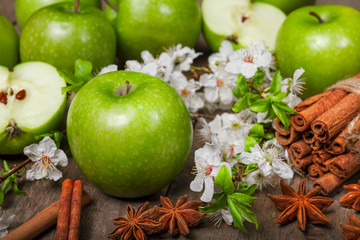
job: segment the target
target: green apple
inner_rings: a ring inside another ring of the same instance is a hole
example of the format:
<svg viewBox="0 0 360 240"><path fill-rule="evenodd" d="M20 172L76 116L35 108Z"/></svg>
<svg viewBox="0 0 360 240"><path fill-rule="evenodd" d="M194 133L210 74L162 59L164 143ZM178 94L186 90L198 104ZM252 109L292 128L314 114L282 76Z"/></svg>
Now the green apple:
<svg viewBox="0 0 360 240"><path fill-rule="evenodd" d="M123 60L134 59L140 59L140 53L144 50L148 50L154 55L159 54L172 45L180 43L185 46L194 47L200 34L201 28L201 15L199 6L196 0L118 0L118 12L114 23L117 33L118 56Z"/></svg>
<svg viewBox="0 0 360 240"><path fill-rule="evenodd" d="M42 61L47 62L62 70L73 72L74 68L74 64L77 59L87 60L93 63L94 70L98 71L105 66L113 63L116 55L116 36L115 31L112 25L103 15L101 11L91 6L86 5L82 6L76 11L72 3L58 3L41 9L32 16L28 21L22 32L20 39L20 55L21 61Z"/></svg>
<svg viewBox="0 0 360 240"><path fill-rule="evenodd" d="M275 6L282 10L284 13L288 14L294 10L301 7L308 5L313 5L315 2L315 0L253 0L253 2L261 2L270 4Z"/></svg>
<svg viewBox="0 0 360 240"><path fill-rule="evenodd" d="M258 40L263 41L269 50L271 51L275 49L275 42L278 31L286 16L281 10L271 5L264 3L253 3L249 0L204 0L202 4L203 24L203 32L206 40L213 52L218 52L222 41L226 39L232 39L244 47L249 46L253 41Z"/></svg>
<svg viewBox="0 0 360 240"><path fill-rule="evenodd" d="M104 13L107 19L115 25L116 20L117 12L114 8L118 8L115 6L118 6L118 0L108 0L108 1L104 8ZM109 7L109 2L112 5L110 6Z"/></svg>
<svg viewBox="0 0 360 240"><path fill-rule="evenodd" d="M295 70L303 67L306 72L302 75L306 80L304 95L305 98L321 92L327 87L342 79L353 76L360 72L360 33L360 12L350 7L337 5L320 5L318 6L309 6L298 9L290 14L282 26L279 32L276 43L276 55L279 68L285 77L292 77Z"/></svg>
<svg viewBox="0 0 360 240"><path fill-rule="evenodd" d="M26 23L30 16L38 10L46 6L48 6L52 4L63 2L74 2L74 0L16 0L15 5L15 13L17 21L17 23L20 29L23 29ZM100 8L101 6L101 1L99 0L80 0L81 4L85 4L94 6L95 7Z"/></svg>
<svg viewBox="0 0 360 240"><path fill-rule="evenodd" d="M66 107L66 94L62 93L62 87L66 86L65 80L59 75L55 67L43 62L28 62L16 65L12 71L0 65L0 154L19 154L23 152L23 148L28 145L38 141L34 137L38 135L50 132L58 127L64 115Z"/></svg>
<svg viewBox="0 0 360 240"><path fill-rule="evenodd" d="M67 121L67 130L69 145L75 161L86 178L106 193L117 197L132 198L144 196L154 193L172 181L184 167L192 144L192 125L188 111L179 94L169 85L160 79L141 73L125 71L117 71L98 76L86 84L77 94L70 106ZM126 85L127 80L129 85L128 91Z"/></svg>
<svg viewBox="0 0 360 240"><path fill-rule="evenodd" d="M9 68L13 68L19 61L19 37L13 25L7 18L0 14L0 65L5 66Z"/></svg>

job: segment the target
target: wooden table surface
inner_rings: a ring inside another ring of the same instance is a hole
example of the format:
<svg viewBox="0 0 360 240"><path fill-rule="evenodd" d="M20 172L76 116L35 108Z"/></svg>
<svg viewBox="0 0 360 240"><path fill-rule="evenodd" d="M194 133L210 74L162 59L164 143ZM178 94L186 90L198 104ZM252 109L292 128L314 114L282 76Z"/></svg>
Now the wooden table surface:
<svg viewBox="0 0 360 240"><path fill-rule="evenodd" d="M195 150L202 147L204 143L199 138L196 131L194 131L194 143L185 168L173 182L156 194L146 197L132 200L115 198L105 194L95 187L82 175L68 151L69 165L63 169L63 179L56 182L46 180L43 184L39 181L29 182L23 178L19 182L19 188L27 193L25 197L17 196L10 192L6 196L2 208L16 213L16 221L10 226L10 231L25 222L46 207L59 199L62 181L67 178L83 180L85 190L91 195L92 203L83 209L81 219L81 239L91 240L106 239L107 234L113 229L112 218L124 215L128 203L137 207L142 202L149 201L153 205L160 205L159 195L168 196L173 202L182 195L187 194L190 200L198 200L201 194L193 192L189 189L189 185L195 176L190 173L194 163L193 158ZM180 236L176 239L204 239L208 240L215 239L294 239L343 239L339 226L340 221L347 223L348 213L353 213L356 217L360 217L354 210L342 208L338 202L344 194L344 190L340 188L329 196L336 200L329 208L324 211L325 215L331 219L331 223L324 226L317 226L309 223L306 232L300 231L296 226L296 222L283 226L275 224L275 220L280 213L269 199L266 193L281 194L279 187L273 188L269 187L261 192L254 193L257 198L252 209L258 217L259 227L256 231L254 225L245 223L245 227L250 230L250 234L244 234L239 230L223 223L220 228L216 228L213 224L205 220L195 228L191 229L191 234L186 237ZM15 0L0 0L0 14L4 15L16 25L14 10ZM360 10L360 0L318 0L316 4L339 4L352 6ZM55 225L36 239L55 239ZM0 159L5 159L12 163L20 162L23 156L0 156ZM201 38L197 46L197 51L210 52ZM151 239L172 239L167 233L151 237ZM297 187L301 177L296 176L291 185ZM358 174L345 183L355 183L359 177ZM308 190L312 183L308 182ZM196 125L195 130L200 127Z"/></svg>

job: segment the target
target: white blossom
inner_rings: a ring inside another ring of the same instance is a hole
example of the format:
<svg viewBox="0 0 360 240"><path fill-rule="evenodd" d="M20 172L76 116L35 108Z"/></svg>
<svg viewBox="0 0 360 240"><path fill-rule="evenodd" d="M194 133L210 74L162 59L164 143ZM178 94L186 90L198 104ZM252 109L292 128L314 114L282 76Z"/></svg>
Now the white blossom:
<svg viewBox="0 0 360 240"><path fill-rule="evenodd" d="M222 124L220 115L216 115L214 119L210 122L209 123L203 118L198 118L198 122L200 123L202 127L199 131L199 133L203 140L208 141L206 142L211 142L211 140L214 136L214 135L218 134L221 129Z"/></svg>
<svg viewBox="0 0 360 240"><path fill-rule="evenodd" d="M230 55L232 55L234 51L231 42L225 40L221 43L221 47L219 48L219 52L211 54L208 59L209 64L209 68L214 72L217 72L219 68L221 69L225 67L225 65L229 60Z"/></svg>
<svg viewBox="0 0 360 240"><path fill-rule="evenodd" d="M2 238L6 235L8 234L8 230L7 230L14 220L16 216L16 215L11 213L8 211L5 212L4 210L0 208L0 238Z"/></svg>
<svg viewBox="0 0 360 240"><path fill-rule="evenodd" d="M113 64L106 66L102 68L100 72L97 74L100 75L110 72L113 72L118 70L118 66L114 64Z"/></svg>
<svg viewBox="0 0 360 240"><path fill-rule="evenodd" d="M202 53L196 53L195 50L188 47L182 47L181 43L176 45L177 46L173 46L168 49L168 53L173 62L174 66L173 72L174 71L189 71L194 59L198 57Z"/></svg>
<svg viewBox="0 0 360 240"><path fill-rule="evenodd" d="M230 211L227 209L220 209L213 213L207 213L207 217L214 223L217 228L219 228L223 220L224 220L227 225L232 225L233 221L233 218Z"/></svg>
<svg viewBox="0 0 360 240"><path fill-rule="evenodd" d="M265 45L261 42L255 41L247 48L243 48L236 51L230 56L230 61L226 64L225 69L227 71L234 74L242 74L244 77L249 78L253 77L259 68L268 68L270 65L272 60L272 56L270 52L266 52Z"/></svg>
<svg viewBox="0 0 360 240"><path fill-rule="evenodd" d="M196 91L200 89L202 85L198 82L197 82L192 79L188 81L184 75L179 72L175 72L173 73L170 81L170 85L176 89L180 95L189 111L192 112L196 112L204 106L204 102L201 98L201 97L197 95Z"/></svg>
<svg viewBox="0 0 360 240"><path fill-rule="evenodd" d="M246 181L248 185L256 184L258 189L260 189L260 191L268 185L272 186L273 182L273 175L269 175L265 176L261 169L257 169L246 175Z"/></svg>
<svg viewBox="0 0 360 240"><path fill-rule="evenodd" d="M141 63L135 60L130 60L126 61L126 67L125 71L129 71L138 72L146 74L153 76L157 76L158 72L157 67L157 63L155 62L156 61L145 64L146 63L141 64Z"/></svg>
<svg viewBox="0 0 360 240"><path fill-rule="evenodd" d="M204 147L195 151L195 162L196 166L195 170L196 178L191 182L190 187L191 191L200 192L203 190L203 185L205 185L204 191L200 199L205 202L210 202L213 196L214 190L214 180L216 177L222 166L226 166L228 169L231 176L231 168L229 164L221 161L222 157L221 153L219 149L213 145L206 143Z"/></svg>
<svg viewBox="0 0 360 240"><path fill-rule="evenodd" d="M24 148L24 154L30 158L35 163L30 170L26 171L26 177L28 180L41 179L45 178L46 179L50 179L56 181L62 177L62 172L55 167L60 166L65 167L68 163L68 159L65 153L61 149L57 149L55 142L49 137L45 137L39 144L32 144Z"/></svg>

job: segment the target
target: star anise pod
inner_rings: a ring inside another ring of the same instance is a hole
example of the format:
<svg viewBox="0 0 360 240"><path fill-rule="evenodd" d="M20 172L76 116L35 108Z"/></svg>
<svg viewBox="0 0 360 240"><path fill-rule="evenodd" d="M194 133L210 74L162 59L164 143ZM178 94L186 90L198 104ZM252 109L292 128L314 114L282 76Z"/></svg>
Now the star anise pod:
<svg viewBox="0 0 360 240"><path fill-rule="evenodd" d="M127 215L128 219L123 217L119 217L112 220L115 226L114 230L109 234L108 233L108 238L116 240L131 240L129 239L143 240L148 239L147 236L148 235L157 233L161 231L161 224L157 221L159 212L157 206L150 208L149 202L144 202L146 203L141 204L135 212L134 208L129 204L127 207Z"/></svg>
<svg viewBox="0 0 360 240"><path fill-rule="evenodd" d="M347 240L359 240L360 238L360 220L349 214L348 223L350 225L346 225L341 222L340 223L340 227L344 236L344 239Z"/></svg>
<svg viewBox="0 0 360 240"><path fill-rule="evenodd" d="M333 200L329 198L318 196L319 190L316 188L307 194L306 194L305 190L306 184L306 179L303 179L300 183L298 193L295 192L291 187L281 180L280 182L282 193L285 195L275 195L267 194L279 210L283 211L279 216L275 223L286 224L292 221L296 218L298 219L298 228L305 232L307 218L312 224L325 224L331 222L321 211L326 208L330 206L333 202Z"/></svg>
<svg viewBox="0 0 360 240"><path fill-rule="evenodd" d="M358 180L358 184L354 184L344 185L343 188L345 189L346 193L342 199L339 202L342 206L348 208L352 208L358 211L360 211L360 180Z"/></svg>
<svg viewBox="0 0 360 240"><path fill-rule="evenodd" d="M198 207L203 205L203 201L188 201L186 195L180 197L174 207L169 198L160 196L162 207L159 207L159 221L164 231L168 231L172 235L176 236L179 232L183 235L187 235L190 233L189 228L198 224L205 214L199 211Z"/></svg>

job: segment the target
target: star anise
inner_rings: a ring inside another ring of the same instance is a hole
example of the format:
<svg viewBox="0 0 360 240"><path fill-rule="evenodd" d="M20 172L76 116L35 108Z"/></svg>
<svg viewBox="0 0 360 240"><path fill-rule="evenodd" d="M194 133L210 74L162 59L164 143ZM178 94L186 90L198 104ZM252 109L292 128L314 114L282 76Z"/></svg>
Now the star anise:
<svg viewBox="0 0 360 240"><path fill-rule="evenodd" d="M297 226L303 231L305 231L307 218L311 223L316 224L325 224L331 222L321 211L326 208L330 206L333 202L333 200L329 198L318 196L319 190L316 188L307 194L305 192L306 183L306 179L303 179L300 183L298 193L295 192L291 187L281 180L280 182L282 193L285 195L275 195L267 194L279 210L283 211L279 216L275 223L286 224L292 221L296 218L299 220Z"/></svg>
<svg viewBox="0 0 360 240"><path fill-rule="evenodd" d="M198 207L203 205L203 201L188 201L186 195L180 197L174 207L169 198L160 196L162 207L159 207L159 221L164 231L168 231L172 235L176 236L179 232L183 235L187 235L190 233L189 228L198 224L205 214L199 211Z"/></svg>
<svg viewBox="0 0 360 240"><path fill-rule="evenodd" d="M358 180L358 184L354 184L344 185L343 188L345 189L346 193L342 199L339 202L343 207L355 209L355 210L360 211L360 180Z"/></svg>
<svg viewBox="0 0 360 240"><path fill-rule="evenodd" d="M349 214L348 223L350 225L346 225L341 222L340 223L340 227L344 236L344 239L347 240L359 240L360 238L360 220Z"/></svg>
<svg viewBox="0 0 360 240"><path fill-rule="evenodd" d="M129 204L127 207L127 215L128 219L120 217L113 219L113 221L115 228L108 236L108 238L116 240L130 239L143 240L148 239L147 236L148 235L157 233L161 231L161 224L157 221L158 217L159 210L157 206L150 208L149 202L144 202L146 203L141 204L135 212L134 208Z"/></svg>

